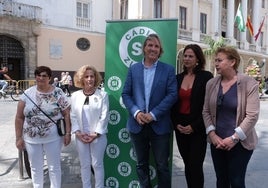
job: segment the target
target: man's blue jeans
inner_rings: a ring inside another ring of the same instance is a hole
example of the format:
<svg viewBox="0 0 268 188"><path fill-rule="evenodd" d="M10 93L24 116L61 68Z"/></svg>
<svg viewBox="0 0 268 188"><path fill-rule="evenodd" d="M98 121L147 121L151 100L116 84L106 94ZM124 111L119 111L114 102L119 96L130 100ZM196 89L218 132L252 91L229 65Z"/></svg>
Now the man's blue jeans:
<svg viewBox="0 0 268 188"><path fill-rule="evenodd" d="M245 176L248 163L252 155L253 151L254 150L248 150L243 147L239 141L230 151L220 150L222 149L216 149L214 145L212 143L211 146L211 151L212 159L214 164L214 168L216 173L217 181L217 188L245 188Z"/></svg>
<svg viewBox="0 0 268 188"><path fill-rule="evenodd" d="M0 91L3 91L3 93L6 87L7 89L8 83L8 82L4 80L0 80Z"/></svg>
<svg viewBox="0 0 268 188"><path fill-rule="evenodd" d="M149 157L150 149L151 147L154 158L156 164L158 180L158 188L171 188L171 175L169 169L169 165L168 161L170 156L170 138L171 134L170 133L162 135L157 135L152 129L150 125L145 125L141 132L135 134L130 132L130 135L135 152L136 152L137 162L136 168L141 188L151 188L152 186L150 182L149 163Z"/></svg>

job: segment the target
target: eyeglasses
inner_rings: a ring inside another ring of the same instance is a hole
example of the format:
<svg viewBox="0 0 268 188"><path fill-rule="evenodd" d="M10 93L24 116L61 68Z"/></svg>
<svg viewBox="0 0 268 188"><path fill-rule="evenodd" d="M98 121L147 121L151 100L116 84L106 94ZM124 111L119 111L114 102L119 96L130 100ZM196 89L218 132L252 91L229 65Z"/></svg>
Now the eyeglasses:
<svg viewBox="0 0 268 188"><path fill-rule="evenodd" d="M221 107L223 103L224 98L224 94L223 96L222 94L218 96L217 101L217 107Z"/></svg>
<svg viewBox="0 0 268 188"><path fill-rule="evenodd" d="M37 74L36 76L44 78L49 77L48 75L44 74Z"/></svg>

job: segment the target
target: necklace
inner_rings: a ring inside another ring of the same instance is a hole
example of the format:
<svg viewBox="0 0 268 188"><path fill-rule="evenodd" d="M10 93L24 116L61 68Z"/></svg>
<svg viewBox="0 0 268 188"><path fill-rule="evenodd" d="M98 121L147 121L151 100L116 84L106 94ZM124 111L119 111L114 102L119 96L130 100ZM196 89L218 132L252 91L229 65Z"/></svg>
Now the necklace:
<svg viewBox="0 0 268 188"><path fill-rule="evenodd" d="M94 94L95 93L95 89L91 91L87 93L86 94L85 90L83 90L83 94L86 96L90 96Z"/></svg>

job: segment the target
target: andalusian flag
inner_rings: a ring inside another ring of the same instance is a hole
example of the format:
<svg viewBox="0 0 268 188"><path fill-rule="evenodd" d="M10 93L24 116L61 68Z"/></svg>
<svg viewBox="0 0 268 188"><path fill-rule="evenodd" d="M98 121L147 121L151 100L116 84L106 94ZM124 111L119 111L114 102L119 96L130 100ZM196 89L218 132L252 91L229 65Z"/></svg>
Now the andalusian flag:
<svg viewBox="0 0 268 188"><path fill-rule="evenodd" d="M235 20L236 24L237 22L238 30L241 32L245 32L245 23L241 8L240 3L239 4L236 15Z"/></svg>

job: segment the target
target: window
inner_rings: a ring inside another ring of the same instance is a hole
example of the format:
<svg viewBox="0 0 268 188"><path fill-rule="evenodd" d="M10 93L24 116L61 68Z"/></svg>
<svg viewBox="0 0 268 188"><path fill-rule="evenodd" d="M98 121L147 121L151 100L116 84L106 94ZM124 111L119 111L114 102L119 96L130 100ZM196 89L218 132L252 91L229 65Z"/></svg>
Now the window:
<svg viewBox="0 0 268 188"><path fill-rule="evenodd" d="M223 0L222 3L222 8L227 9L227 0Z"/></svg>
<svg viewBox="0 0 268 188"><path fill-rule="evenodd" d="M202 33L206 34L207 22L207 15L203 13L201 13L200 16L200 29L201 33Z"/></svg>
<svg viewBox="0 0 268 188"><path fill-rule="evenodd" d="M162 0L154 0L154 18L162 18Z"/></svg>
<svg viewBox="0 0 268 188"><path fill-rule="evenodd" d="M186 7L181 7L180 5L180 10L179 17L180 15L179 20L179 28L181 29L185 29L186 31L186 17L187 11Z"/></svg>
<svg viewBox="0 0 268 188"><path fill-rule="evenodd" d="M80 0L82 1L77 1L76 4L76 23L77 27L87 29L91 28L90 27L90 2L88 1L83 0L85 1Z"/></svg>
<svg viewBox="0 0 268 188"><path fill-rule="evenodd" d="M128 17L128 0L121 0L120 5L120 19L127 19Z"/></svg>
<svg viewBox="0 0 268 188"><path fill-rule="evenodd" d="M85 19L89 18L89 4L80 2L77 2L77 17L83 18L87 18Z"/></svg>
<svg viewBox="0 0 268 188"><path fill-rule="evenodd" d="M84 38L79 38L76 43L76 45L80 50L85 51L89 49L90 47L90 41L88 39Z"/></svg>
<svg viewBox="0 0 268 188"><path fill-rule="evenodd" d="M262 2L261 7L264 8L265 8L265 0L262 0Z"/></svg>

